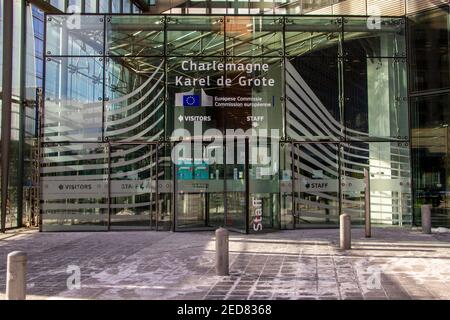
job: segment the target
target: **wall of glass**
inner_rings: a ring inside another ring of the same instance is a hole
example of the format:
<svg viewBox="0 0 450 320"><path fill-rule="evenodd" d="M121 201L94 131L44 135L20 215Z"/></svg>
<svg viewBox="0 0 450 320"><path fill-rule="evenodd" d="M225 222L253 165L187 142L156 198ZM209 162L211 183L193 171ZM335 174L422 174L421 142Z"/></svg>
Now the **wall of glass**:
<svg viewBox="0 0 450 320"><path fill-rule="evenodd" d="M412 149L412 159L414 171L414 212L416 224L421 225L421 206L429 203L432 207L432 222L434 227L449 226L450 216L449 191L450 191L449 134L448 128L450 119L449 107L450 87L450 62L449 48L450 30L449 7L445 6L436 9L409 16L410 52L410 93Z"/></svg>
<svg viewBox="0 0 450 320"><path fill-rule="evenodd" d="M132 0L43 0L50 3L54 7L63 12L94 13L141 13L141 11Z"/></svg>
<svg viewBox="0 0 450 320"><path fill-rule="evenodd" d="M46 20L44 142L44 155L42 171L43 230L167 229L186 230L224 225L244 232L285 228L337 226L339 212L349 212L355 225L364 224L365 200L369 195L373 223L388 225L408 225L412 223L406 64L405 18L382 17L378 28L373 28L367 18L340 16L248 16L200 15L178 16L82 15L77 28L72 28L67 15L47 15ZM183 153L173 162L173 151L178 148L193 151L187 155ZM205 161L210 158L233 160L213 163ZM226 139L231 139L235 144L229 149Z"/></svg>
<svg viewBox="0 0 450 320"><path fill-rule="evenodd" d="M22 12L27 9L22 5L22 1L14 0L13 5L14 14L13 17L13 54L12 77L12 95L11 118L11 134L9 170L10 174L8 184L8 199L6 217L6 228L12 228L17 226L18 213L20 204L22 200L21 194L21 162L19 158L21 136L20 132L21 128L21 117L22 115L20 102L21 90L21 73L25 66L22 66L20 59L23 48L21 41L21 26L23 17ZM3 1L1 1L0 16L0 73L3 69ZM2 79L0 79L0 91L2 91ZM0 153L0 160L2 158Z"/></svg>

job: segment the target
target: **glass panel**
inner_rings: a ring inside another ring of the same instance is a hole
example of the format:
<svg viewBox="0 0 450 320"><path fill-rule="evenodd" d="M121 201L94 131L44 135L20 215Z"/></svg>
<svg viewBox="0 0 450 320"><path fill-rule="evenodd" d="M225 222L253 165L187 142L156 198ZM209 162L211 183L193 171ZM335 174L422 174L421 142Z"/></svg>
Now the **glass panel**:
<svg viewBox="0 0 450 320"><path fill-rule="evenodd" d="M409 37L411 47L409 60L411 67L411 91L420 91L445 88L450 88L450 58L448 49L450 45L449 40L449 33L448 10L437 9L409 17Z"/></svg>
<svg viewBox="0 0 450 320"><path fill-rule="evenodd" d="M249 229L251 233L255 233L279 227L279 176L278 171L280 166L279 157L279 148L278 137L269 137L259 134L258 137L253 136L250 140L249 159L249 198L250 209L249 216Z"/></svg>
<svg viewBox="0 0 450 320"><path fill-rule="evenodd" d="M169 143L158 143L159 150L158 157L158 187L157 185L158 199L157 218L156 222L157 230L172 230L173 202L173 163L171 159L172 145Z"/></svg>
<svg viewBox="0 0 450 320"><path fill-rule="evenodd" d="M280 143L280 173L279 171L280 179L280 194L281 200L280 229L294 229L293 200L292 170L293 166L293 147L291 143Z"/></svg>
<svg viewBox="0 0 450 320"><path fill-rule="evenodd" d="M43 231L82 230L107 230L108 216L108 154L107 145L103 144L47 144L42 148L43 155L41 172L42 190L42 215Z"/></svg>
<svg viewBox="0 0 450 320"><path fill-rule="evenodd" d="M340 96L340 80L338 64L335 57L325 58L308 58L297 57L286 59L286 107L287 111L286 116L287 135L294 140L298 141L307 140L331 140L338 141L344 138L344 129L341 123Z"/></svg>
<svg viewBox="0 0 450 320"><path fill-rule="evenodd" d="M283 122L283 59L276 57L261 57L257 58L243 57L227 57L227 65L229 67L225 73L226 77L229 81L229 85L225 89L225 95L222 97L216 96L214 100L220 102L219 106L223 107L222 116L224 119L226 129L240 129L247 130L252 128L257 130L270 129L279 129L281 133Z"/></svg>
<svg viewBox="0 0 450 320"><path fill-rule="evenodd" d="M85 0L85 12L88 13L96 13L97 11L97 0Z"/></svg>
<svg viewBox="0 0 450 320"><path fill-rule="evenodd" d="M214 102L214 96L223 96L224 88L223 84L216 82L224 77L224 71L214 67L215 65L219 64L223 66L223 60L219 57L195 58L172 57L168 59L167 71L168 79L168 118L170 121L168 128L168 133L173 133L173 138L189 135L192 136L197 136L209 129L217 129L222 130L224 127L224 112L222 108L215 107Z"/></svg>
<svg viewBox="0 0 450 320"><path fill-rule="evenodd" d="M131 13L131 3L130 1L132 0L123 0L123 13Z"/></svg>
<svg viewBox="0 0 450 320"><path fill-rule="evenodd" d="M412 224L410 161L409 145L404 143L382 143L374 142L372 143L364 143L346 144L343 148L342 164L343 172L342 184L343 200L343 211L350 214L352 218L352 224L364 224L365 193L364 169L368 169L370 176L370 207L372 223L382 225L395 225L400 226Z"/></svg>
<svg viewBox="0 0 450 320"><path fill-rule="evenodd" d="M102 127L103 91L103 58L86 58L70 57L68 58L48 58L46 65L46 80L45 93L46 99L44 113L44 133L46 142L69 141L81 141L102 140Z"/></svg>
<svg viewBox="0 0 450 320"><path fill-rule="evenodd" d="M121 13L121 1L123 0L111 0L111 4L112 8L111 9L112 13Z"/></svg>
<svg viewBox="0 0 450 320"><path fill-rule="evenodd" d="M382 59L378 58L368 59L354 59L344 62L345 111L345 118L347 130L347 139L388 139L409 140L406 74L406 61L402 59Z"/></svg>
<svg viewBox="0 0 450 320"><path fill-rule="evenodd" d="M196 179L198 179L207 173L209 177L207 199L207 210L208 215L207 218L210 226L214 226L218 227L224 225L225 209L225 182L224 177L225 166L224 162L225 150L223 146L223 140L218 139L218 140L209 145L205 145L206 159L208 160L204 165L207 172L203 173L202 170L204 170L201 165L194 166L194 175L197 170Z"/></svg>
<svg viewBox="0 0 450 320"><path fill-rule="evenodd" d="M331 226L336 227L339 221L339 153L337 144L294 144L294 212L297 227Z"/></svg>
<svg viewBox="0 0 450 320"><path fill-rule="evenodd" d="M111 193L111 229L148 229L153 226L156 210L154 192L155 192L157 171L156 164L156 145L111 145L110 175L111 181L110 187Z"/></svg>
<svg viewBox="0 0 450 320"><path fill-rule="evenodd" d="M47 55L59 56L72 55L87 56L98 55L102 55L104 51L104 20L103 16L75 15L71 15L61 16L53 15L47 17L47 28L46 45Z"/></svg>
<svg viewBox="0 0 450 320"><path fill-rule="evenodd" d="M222 16L204 16L200 17L184 16L167 17L167 54L173 56L181 56L224 55L224 20Z"/></svg>
<svg viewBox="0 0 450 320"><path fill-rule="evenodd" d="M82 11L82 5L81 0L69 0L68 2L68 6L66 12L69 13L81 13Z"/></svg>
<svg viewBox="0 0 450 320"><path fill-rule="evenodd" d="M341 169L342 173L341 180L342 206L342 212L350 215L352 225L365 225L365 203L366 189L365 170L376 169L369 164L370 153L369 144L364 144L360 143L358 144L349 145L345 144L341 146ZM383 211L378 213L382 215Z"/></svg>
<svg viewBox="0 0 450 320"><path fill-rule="evenodd" d="M327 18L295 17L286 17L285 36L285 47L286 55L293 56L337 56L340 51L340 44L342 25L340 19L331 17Z"/></svg>
<svg viewBox="0 0 450 320"><path fill-rule="evenodd" d="M450 133L449 129L450 117L450 96L449 94L424 97L413 98L411 102L412 118L412 149L415 196L414 212L415 216L415 224L421 225L421 206L424 204L429 204L433 207L431 213L433 226L437 227L450 225L450 163L449 159L450 151Z"/></svg>
<svg viewBox="0 0 450 320"><path fill-rule="evenodd" d="M224 191L225 183L223 179L224 169L223 167L224 153L223 141L217 141L213 144L206 145L199 141L197 142L182 142L176 145L173 155L176 171L176 192L175 196L176 214L176 228L180 230L185 229L213 229L224 224Z"/></svg>
<svg viewBox="0 0 450 320"><path fill-rule="evenodd" d="M109 7L109 1L111 0L98 0L99 2L99 13L108 13L110 12Z"/></svg>
<svg viewBox="0 0 450 320"><path fill-rule="evenodd" d="M245 140L242 136L235 139L233 136L227 136L226 165L225 173L226 183L226 205L227 209L225 219L225 225L233 230L245 232L247 228L246 199L247 195L246 190L246 169Z"/></svg>
<svg viewBox="0 0 450 320"><path fill-rule="evenodd" d="M282 17L259 17L244 16L236 17L228 16L226 19L226 54L230 56L283 56L282 35L283 25L284 21Z"/></svg>
<svg viewBox="0 0 450 320"><path fill-rule="evenodd" d="M160 58L109 58L106 65L107 70L106 87L107 102L105 104L105 136L112 141L154 141L164 135L164 99L165 93L164 70L164 60Z"/></svg>
<svg viewBox="0 0 450 320"><path fill-rule="evenodd" d="M50 4L63 12L65 12L65 1L67 0L50 0Z"/></svg>
<svg viewBox="0 0 450 320"><path fill-rule="evenodd" d="M107 55L133 56L155 56L164 55L164 17L156 16L112 16L107 18Z"/></svg>
<svg viewBox="0 0 450 320"><path fill-rule="evenodd" d="M20 126L19 115L19 105L15 103L11 103L11 123L10 152L9 157L10 157L8 166L9 170L7 207L5 225L6 229L17 227L18 207L18 193L20 189L19 186L22 182L18 180L19 165L20 161L19 154L19 144L21 143L19 137ZM1 152L0 155L0 160L1 159Z"/></svg>
<svg viewBox="0 0 450 320"><path fill-rule="evenodd" d="M346 17L344 27L344 53L350 56L362 58L365 57L406 57L405 30L405 19L401 18L382 18L375 16L369 19L365 18L360 18Z"/></svg>

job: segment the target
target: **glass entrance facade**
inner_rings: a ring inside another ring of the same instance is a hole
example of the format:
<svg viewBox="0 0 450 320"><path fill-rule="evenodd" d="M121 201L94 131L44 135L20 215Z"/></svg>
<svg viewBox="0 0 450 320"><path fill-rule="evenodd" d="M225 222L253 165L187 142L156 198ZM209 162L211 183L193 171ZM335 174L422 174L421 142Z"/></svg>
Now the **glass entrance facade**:
<svg viewBox="0 0 450 320"><path fill-rule="evenodd" d="M45 103L42 132L42 230L100 230L135 229L189 231L214 229L222 225L242 233L295 228L337 227L340 213L350 213L355 226L364 224L365 204L369 198L372 223L387 225L412 225L411 180L405 18L383 16L375 26L368 17L320 16L108 15L80 15L78 21L69 15L46 15L45 73Z"/></svg>

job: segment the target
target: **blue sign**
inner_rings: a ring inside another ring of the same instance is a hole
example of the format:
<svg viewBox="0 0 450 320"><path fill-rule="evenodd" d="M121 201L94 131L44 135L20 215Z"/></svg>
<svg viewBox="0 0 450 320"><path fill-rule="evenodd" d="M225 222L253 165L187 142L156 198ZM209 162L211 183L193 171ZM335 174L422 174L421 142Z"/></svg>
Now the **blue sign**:
<svg viewBox="0 0 450 320"><path fill-rule="evenodd" d="M192 165L188 164L177 164L176 173L177 171L177 179L180 180L192 180L193 178L193 171L194 169Z"/></svg>
<svg viewBox="0 0 450 320"><path fill-rule="evenodd" d="M209 166L203 161L200 163L194 163L194 178L197 180L208 180L209 178Z"/></svg>
<svg viewBox="0 0 450 320"><path fill-rule="evenodd" d="M183 98L183 107L199 107L200 105L200 96L198 95L184 95Z"/></svg>

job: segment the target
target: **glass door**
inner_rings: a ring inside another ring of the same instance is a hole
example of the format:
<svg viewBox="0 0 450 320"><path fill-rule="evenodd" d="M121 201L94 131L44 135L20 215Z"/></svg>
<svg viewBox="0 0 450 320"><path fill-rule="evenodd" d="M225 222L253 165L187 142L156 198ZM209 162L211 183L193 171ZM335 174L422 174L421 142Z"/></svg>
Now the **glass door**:
<svg viewBox="0 0 450 320"><path fill-rule="evenodd" d="M175 144L173 153L175 188L175 231L208 230L212 230L224 224L225 200L225 188L223 159L224 149L223 145L209 145L202 142L195 142L189 141Z"/></svg>
<svg viewBox="0 0 450 320"><path fill-rule="evenodd" d="M247 182L245 139L226 147L222 144L213 144L194 142L180 142L175 145L174 153L175 191L174 200L175 231L210 230L214 230L220 227L225 227L232 231L247 233L247 211L248 205Z"/></svg>
<svg viewBox="0 0 450 320"><path fill-rule="evenodd" d="M248 192L249 188L248 181L249 183L248 146L248 140L243 138L234 138L232 139L228 139L227 142L225 172L226 176L225 180L226 184L225 222L225 226L230 230L242 233L248 233L248 221L249 199Z"/></svg>
<svg viewBox="0 0 450 320"><path fill-rule="evenodd" d="M295 226L308 228L315 227L336 227L339 223L340 201L339 202L341 192L339 180L340 176L339 171L339 144L333 143L294 143L292 152L294 179L294 210Z"/></svg>
<svg viewBox="0 0 450 320"><path fill-rule="evenodd" d="M158 144L111 144L109 156L109 187L110 201L109 205L110 209L109 225L111 230L119 230L156 229L157 205L157 200L156 188L158 177Z"/></svg>

